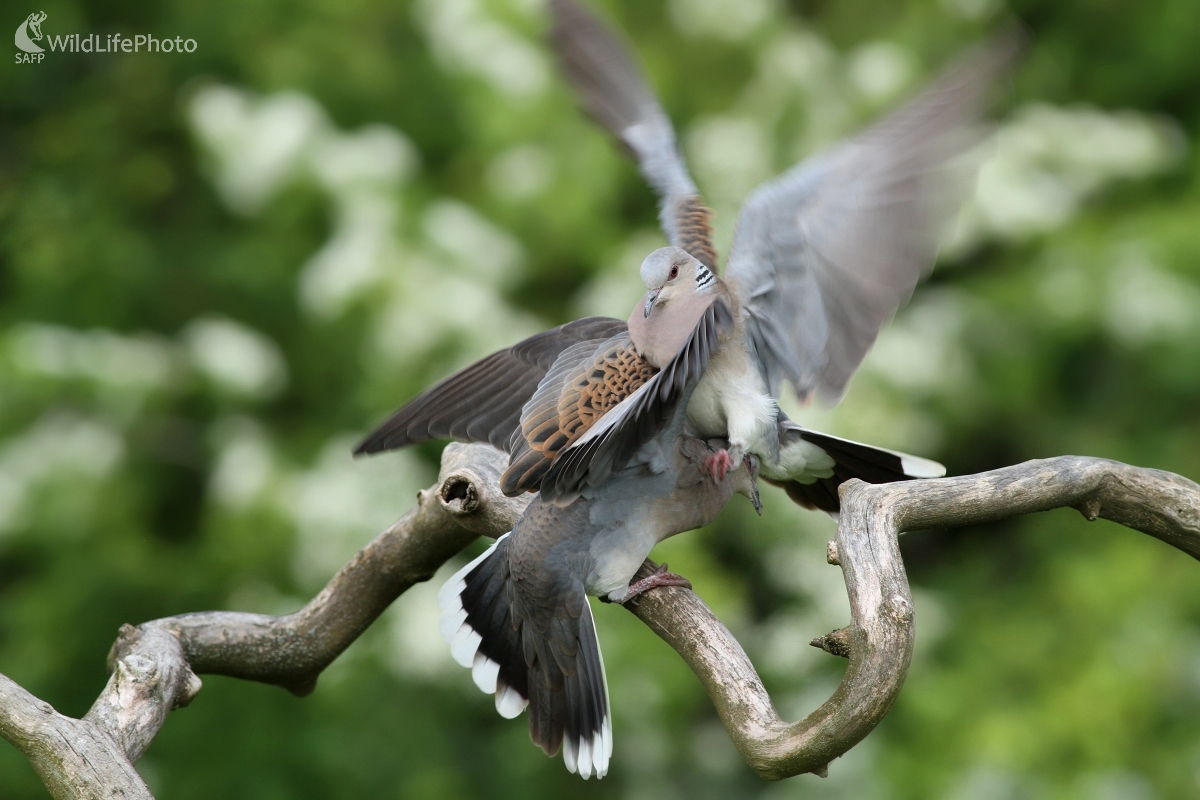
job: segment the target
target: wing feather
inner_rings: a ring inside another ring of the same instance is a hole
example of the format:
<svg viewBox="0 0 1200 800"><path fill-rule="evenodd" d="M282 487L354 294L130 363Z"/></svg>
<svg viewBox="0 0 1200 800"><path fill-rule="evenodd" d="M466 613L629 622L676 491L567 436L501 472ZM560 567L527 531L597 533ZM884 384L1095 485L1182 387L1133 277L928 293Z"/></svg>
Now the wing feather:
<svg viewBox="0 0 1200 800"><path fill-rule="evenodd" d="M634 348L626 331L605 340L579 343L563 351L523 409L520 427L521 439L512 450L511 464L501 481L502 492L512 495L539 489L539 484L556 458L615 408L649 382L656 371Z"/></svg>
<svg viewBox="0 0 1200 800"><path fill-rule="evenodd" d="M507 349L499 351L453 374L427 390L397 411L362 441L355 450L355 454L368 454L407 446L435 438L448 438L471 442L487 442L498 448L507 450L520 421L522 409L562 351L580 342L608 338L627 329L624 321L601 317L591 317L569 323L531 337Z"/></svg>
<svg viewBox="0 0 1200 800"><path fill-rule="evenodd" d="M660 196L660 222L670 242L682 248L715 271L717 265L716 253L712 241L711 212L704 204L678 148L674 128L648 84L629 46L611 29L573 0L551 0L550 7L553 22L550 37L564 74L576 91L584 108L602 125L615 135L633 154L645 179Z"/></svg>
<svg viewBox="0 0 1200 800"><path fill-rule="evenodd" d="M723 300L716 300L707 309L688 340L673 359L636 391L614 407L601 420L557 457L541 480L540 492L543 499L558 503L569 502L587 486L597 486L631 462L640 449L675 421L681 421L681 415L692 390L702 375L723 334L732 329L734 322L732 314Z"/></svg>
<svg viewBox="0 0 1200 800"><path fill-rule="evenodd" d="M968 51L917 97L857 136L803 162L758 188L747 200L739 216L726 277L748 311L747 333L774 394L786 378L804 400L815 391L826 400L837 401L885 322L910 295L919 279L933 266L939 239L963 195L973 172L951 164L981 137L978 121L987 90L1015 55L1019 42L1013 34Z"/></svg>

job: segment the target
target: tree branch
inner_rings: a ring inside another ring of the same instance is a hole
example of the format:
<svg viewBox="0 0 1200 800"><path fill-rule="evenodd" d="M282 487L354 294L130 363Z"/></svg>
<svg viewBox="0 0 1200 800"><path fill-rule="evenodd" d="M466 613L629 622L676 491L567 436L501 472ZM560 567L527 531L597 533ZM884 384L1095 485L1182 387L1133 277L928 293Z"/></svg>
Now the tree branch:
<svg viewBox="0 0 1200 800"><path fill-rule="evenodd" d="M208 612L182 615L122 628L109 654L110 681L82 721L63 716L0 674L0 734L28 757L54 797L63 800L122 797L152 798L133 766L154 739L170 710L187 705L202 686L196 673L225 675L279 685L301 696L313 691L319 674L374 621L393 600L416 583L430 579L440 566L481 535L494 536L510 529L530 499L504 497L497 488L508 457L491 447L449 444L444 451L438 484L419 493L416 506L356 554L309 604L293 614L278 617L236 612Z"/></svg>
<svg viewBox="0 0 1200 800"><path fill-rule="evenodd" d="M829 561L842 567L849 594L853 623L847 628L821 638L824 644L849 649L849 666L838 689L824 705L800 721L790 725L779 719L757 674L735 638L690 590L669 587L646 595L634 613L677 650L705 685L729 734L748 764L766 779L779 779L806 772L824 774L830 761L848 751L882 720L900 690L911 658L914 631L911 595L898 549L898 534L911 530L976 524L1059 507L1077 508L1090 520L1103 517L1151 535L1200 559L1200 485L1172 473L1134 467L1104 459L1068 456L1034 461L971 476L872 485L855 480L841 485L841 511L837 537L828 547Z"/></svg>
<svg viewBox="0 0 1200 800"><path fill-rule="evenodd" d="M1057 507L1075 507L1091 520L1101 516L1148 533L1200 559L1200 486L1176 475L1093 458L1061 457L965 477L876 485L850 481L841 488L842 512L836 540L828 547L828 560L842 568L851 604L852 624L812 643L850 659L840 687L824 705L797 723L782 722L742 646L694 593L684 588L662 588L626 606L679 653L704 683L728 732L750 766L765 778L778 779L806 772L825 774L828 764L866 736L890 709L908 670L914 634L911 596L898 547L898 534L911 529L974 524ZM485 445L447 445L438 484L420 493L415 508L358 553L303 610L281 617L225 612L189 614L123 628L109 655L114 674L94 706L81 721L63 716L0 675L0 734L26 754L56 798L151 797L132 766L154 738L170 710L187 704L201 688L196 673L222 674L279 685L301 695L311 692L319 675L401 592L431 577L440 565L480 535L496 536L510 529L529 499L504 497L497 488L506 457ZM639 575L655 568L648 560Z"/></svg>

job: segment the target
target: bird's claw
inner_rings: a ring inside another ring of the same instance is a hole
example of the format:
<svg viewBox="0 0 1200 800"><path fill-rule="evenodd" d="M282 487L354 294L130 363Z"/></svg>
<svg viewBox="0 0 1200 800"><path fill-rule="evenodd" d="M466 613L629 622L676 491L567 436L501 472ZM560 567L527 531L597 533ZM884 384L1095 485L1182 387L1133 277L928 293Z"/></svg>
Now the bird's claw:
<svg viewBox="0 0 1200 800"><path fill-rule="evenodd" d="M648 591L658 587L680 587L691 589L692 585L686 578L668 571L667 564L663 563L651 574L641 579L631 582L620 599L614 598L610 592L609 601L625 604Z"/></svg>
<svg viewBox="0 0 1200 800"><path fill-rule="evenodd" d="M712 477L715 481L719 482L724 481L728 473L734 466L734 461L727 449L721 448L712 455L705 459L702 469L703 473Z"/></svg>

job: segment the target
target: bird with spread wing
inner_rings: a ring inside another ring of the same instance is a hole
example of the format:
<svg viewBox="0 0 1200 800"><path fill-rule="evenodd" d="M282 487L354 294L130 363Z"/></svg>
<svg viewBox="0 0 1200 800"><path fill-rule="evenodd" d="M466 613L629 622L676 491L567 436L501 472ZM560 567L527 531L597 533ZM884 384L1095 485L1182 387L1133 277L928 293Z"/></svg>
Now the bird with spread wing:
<svg viewBox="0 0 1200 800"><path fill-rule="evenodd" d="M660 196L660 221L671 245L649 254L640 268L647 292L627 321L590 317L532 338L454 374L404 406L363 441L357 452L372 453L442 436L508 445L516 425L521 429L502 488L509 493L538 489L543 498L568 503L586 487L601 485L665 426L664 404L678 396L680 369L700 377L688 406L689 431L703 439L723 438L731 445L714 453L707 469L718 477L751 452L760 458L762 476L784 487L799 504L835 513L838 485L851 477L876 482L943 476L941 464L802 428L779 411L778 398L788 384L804 402L814 396L837 401L883 325L909 296L936 257L938 237L954 213L969 171L950 166L978 137L978 121L988 89L1016 53L1014 37L1001 37L965 53L919 95L854 137L804 161L754 191L740 211L726 274L718 278L709 212L679 152L673 127L630 53L611 30L573 0L551 0L551 42L584 107L634 154L644 177ZM702 365L686 358L705 319L728 319ZM591 350L573 338L600 329L614 337Z"/></svg>
<svg viewBox="0 0 1200 800"><path fill-rule="evenodd" d="M987 90L1016 53L1016 37L1001 37L965 53L918 96L856 136L806 160L755 190L740 211L725 275L718 278L710 215L679 151L674 128L628 50L604 24L572 0L551 0L552 40L564 72L586 110L633 154L644 177L660 197L660 221L671 245L649 254L640 268L647 293L628 321L633 347L656 368L672 356L680 338L709 304L725 304L734 319L733 329L715 352L689 403L688 420L697 436L728 438L732 447L715 453L708 468L719 475L748 451L762 458L762 476L785 487L796 502L830 511L837 510L836 486L851 476L874 482L945 474L940 464L799 428L779 411L778 397L787 383L805 403L814 395L835 403L882 328L933 265L939 239L956 210L970 172L952 163L978 140L978 120ZM582 448L564 454L550 471L542 491L569 491L593 477L593 455Z"/></svg>
<svg viewBox="0 0 1200 800"><path fill-rule="evenodd" d="M799 164L753 192L740 213L727 269L719 278L708 211L678 150L674 129L630 54L611 31L573 0L551 0L552 43L585 108L633 153L645 178L660 196L660 220L671 245L649 254L640 269L647 292L627 321L592 316L557 327L493 354L438 383L398 410L359 445L356 454L374 453L437 438L491 443L511 454L501 488L506 494L539 493L511 532L452 578L441 591L442 629L455 655L507 717L530 707L530 736L551 755L562 745L567 766L585 776L605 774L612 745L607 690L587 594L623 602L657 585L677 585L683 580L665 572L632 582L635 571L659 540L708 522L736 491L757 500L756 473L782 486L799 504L836 513L838 484L853 477L876 483L945 474L938 463L803 429L778 410L780 391L789 384L801 398L838 399L882 327L933 263L939 233L954 210L955 182L946 166L970 145L986 90L1014 53L1007 40L969 51L913 100L856 136Z"/></svg>

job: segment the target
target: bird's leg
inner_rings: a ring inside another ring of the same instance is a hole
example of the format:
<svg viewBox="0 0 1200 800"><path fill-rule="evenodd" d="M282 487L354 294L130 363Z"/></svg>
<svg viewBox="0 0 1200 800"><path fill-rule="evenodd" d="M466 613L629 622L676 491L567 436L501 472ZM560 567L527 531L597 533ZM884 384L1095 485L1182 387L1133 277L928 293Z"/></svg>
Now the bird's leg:
<svg viewBox="0 0 1200 800"><path fill-rule="evenodd" d="M667 563L662 563L655 571L645 578L632 582L621 590L609 592L606 599L611 602L625 604L642 594L656 587L676 586L692 589L691 583L684 577L667 571Z"/></svg>

